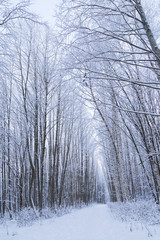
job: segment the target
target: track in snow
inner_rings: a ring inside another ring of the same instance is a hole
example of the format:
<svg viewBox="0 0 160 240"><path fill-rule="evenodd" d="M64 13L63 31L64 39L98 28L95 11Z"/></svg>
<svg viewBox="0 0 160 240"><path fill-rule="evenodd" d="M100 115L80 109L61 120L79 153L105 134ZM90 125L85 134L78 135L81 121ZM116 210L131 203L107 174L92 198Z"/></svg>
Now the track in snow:
<svg viewBox="0 0 160 240"><path fill-rule="evenodd" d="M148 240L148 230L141 224L132 224L133 231L131 232L129 223L122 223L115 220L112 216L109 209L106 205L96 205L91 207L90 207L79 210L74 211L70 214L65 215L61 217L47 220L37 223L30 227L23 227L19 228L11 225L10 224L7 230L1 226L0 227L0 239L3 240ZM150 239L155 240L160 240L160 227L156 235L154 232L154 228L149 230L154 233L154 236Z"/></svg>

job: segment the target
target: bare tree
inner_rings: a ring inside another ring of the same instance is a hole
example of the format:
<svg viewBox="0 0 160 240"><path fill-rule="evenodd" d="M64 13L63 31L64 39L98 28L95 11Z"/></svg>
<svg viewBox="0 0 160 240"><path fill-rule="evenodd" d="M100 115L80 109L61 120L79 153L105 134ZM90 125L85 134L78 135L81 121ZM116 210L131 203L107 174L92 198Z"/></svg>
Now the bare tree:
<svg viewBox="0 0 160 240"><path fill-rule="evenodd" d="M148 190L159 205L159 148L157 143L159 142L159 106L158 102L159 88L159 48L155 37L145 13L144 7L140 1L132 0L125 1L121 0L117 1L110 0L106 1L81 1L73 2L67 1L61 9L62 21L62 33L70 36L67 46L70 50L70 59L72 56L72 62L65 63L68 70L74 69L73 74L85 87L85 91L88 97L94 106L103 124L99 126L105 131L105 141L112 143L103 145L108 164L106 171L108 184L110 191L111 200L125 201L142 193L143 186L137 183L137 177L141 178L142 184L147 182ZM127 148L134 149L130 154L125 145L126 137L128 146ZM134 152L134 164L130 161ZM100 131L103 140L103 131ZM140 175L136 177L138 171ZM129 169L130 176L127 174Z"/></svg>

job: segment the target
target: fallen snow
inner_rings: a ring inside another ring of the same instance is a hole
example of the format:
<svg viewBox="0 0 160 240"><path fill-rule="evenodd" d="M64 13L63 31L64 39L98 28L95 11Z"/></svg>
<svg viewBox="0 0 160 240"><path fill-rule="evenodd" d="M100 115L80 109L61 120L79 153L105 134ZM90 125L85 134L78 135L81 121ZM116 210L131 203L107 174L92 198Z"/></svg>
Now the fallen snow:
<svg viewBox="0 0 160 240"><path fill-rule="evenodd" d="M31 226L25 227L18 227L15 222L11 222L0 225L0 240L145 240L149 239L152 234L152 240L160 240L160 226L147 226L141 223L128 223L122 222L115 220L109 209L106 205L96 205L91 207L90 207L79 210L76 210L69 214L63 215L65 216L40 221L35 223Z"/></svg>

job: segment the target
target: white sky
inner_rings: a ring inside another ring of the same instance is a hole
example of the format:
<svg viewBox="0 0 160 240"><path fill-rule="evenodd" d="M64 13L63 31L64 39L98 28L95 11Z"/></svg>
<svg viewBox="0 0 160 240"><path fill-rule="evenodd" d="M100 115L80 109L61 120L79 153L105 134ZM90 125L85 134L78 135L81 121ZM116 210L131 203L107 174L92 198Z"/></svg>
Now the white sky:
<svg viewBox="0 0 160 240"><path fill-rule="evenodd" d="M31 0L31 4L30 8L32 12L38 15L40 15L40 17L41 17L43 21L45 21L49 22L49 23L54 25L54 17L53 19L54 12L56 9L56 5L57 5L62 1L60 0ZM10 1L14 4L16 4L21 1L19 0L12 0Z"/></svg>
<svg viewBox="0 0 160 240"><path fill-rule="evenodd" d="M56 10L56 5L61 1L59 0L31 0L32 5L31 6L31 10L42 17L43 19L43 20L47 21L51 23L54 22L53 16L54 14L55 8Z"/></svg>

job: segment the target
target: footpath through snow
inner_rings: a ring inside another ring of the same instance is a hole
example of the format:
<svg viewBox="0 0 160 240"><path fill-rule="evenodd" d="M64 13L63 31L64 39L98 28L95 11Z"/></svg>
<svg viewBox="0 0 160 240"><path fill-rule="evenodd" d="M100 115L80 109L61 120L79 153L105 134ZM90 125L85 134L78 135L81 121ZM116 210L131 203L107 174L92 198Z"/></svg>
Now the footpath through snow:
<svg viewBox="0 0 160 240"><path fill-rule="evenodd" d="M70 214L65 215L61 217L45 220L38 222L33 225L29 227L18 227L12 223L0 225L0 240L148 240L146 239L160 240L160 226L144 226L143 224L137 223L133 223L131 227L129 223L123 223L118 221L113 218L108 207L105 205L97 205L90 207L79 210L76 210Z"/></svg>

